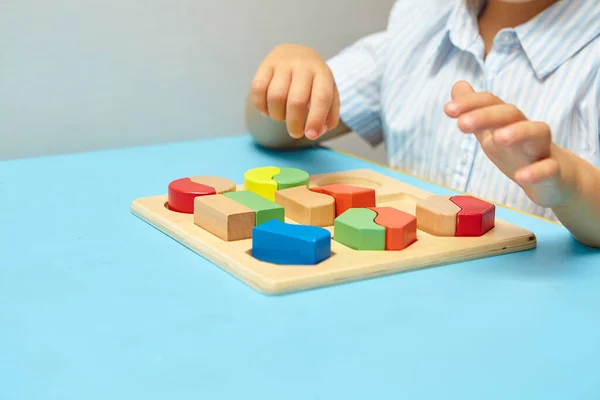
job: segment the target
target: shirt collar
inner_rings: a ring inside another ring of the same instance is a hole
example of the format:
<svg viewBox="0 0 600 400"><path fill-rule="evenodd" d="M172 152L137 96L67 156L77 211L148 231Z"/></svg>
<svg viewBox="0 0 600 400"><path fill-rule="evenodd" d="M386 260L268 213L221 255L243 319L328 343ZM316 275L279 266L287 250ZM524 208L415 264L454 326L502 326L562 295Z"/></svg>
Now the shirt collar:
<svg viewBox="0 0 600 400"><path fill-rule="evenodd" d="M560 0L534 18L526 23L515 28L516 35L538 79L544 79L593 40L600 35L600 1L592 0ZM447 37L453 45L465 51L469 50L479 39L479 31L477 17L487 0L458 0L456 4L451 10L446 23Z"/></svg>
<svg viewBox="0 0 600 400"><path fill-rule="evenodd" d="M543 79L553 72L565 62L576 54L600 34L600 2L596 0L575 0L571 1L560 0L527 23L515 28L516 33L529 60L539 79Z"/></svg>
<svg viewBox="0 0 600 400"><path fill-rule="evenodd" d="M485 4L486 0L458 0L455 5L451 10L447 20L446 27L448 38L453 45L465 51L469 50L472 45L479 39L478 15L482 8Z"/></svg>

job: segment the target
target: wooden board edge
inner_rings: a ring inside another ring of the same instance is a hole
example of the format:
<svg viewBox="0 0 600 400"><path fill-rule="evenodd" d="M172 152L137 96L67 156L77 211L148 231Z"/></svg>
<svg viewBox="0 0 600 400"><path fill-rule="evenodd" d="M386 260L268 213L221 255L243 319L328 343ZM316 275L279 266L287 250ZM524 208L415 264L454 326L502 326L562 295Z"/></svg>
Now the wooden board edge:
<svg viewBox="0 0 600 400"><path fill-rule="evenodd" d="M467 256L462 254L452 255L451 251L443 261L418 262L398 267L393 267L394 262L379 267L375 272L365 273L358 270L346 276L333 278L328 274L321 275L316 280L314 275L301 279L295 278L289 281L281 280L270 280L261 275L251 273L252 270L243 269L238 262L201 241L195 242L186 239L187 235L182 233L176 223L171 221L163 222L163 218L155 218L152 211L140 203L146 199L164 197L164 195L159 195L136 199L131 204L132 213L159 231L215 265L225 272L261 293L268 295L282 295L297 292L329 287L341 284L354 282L423 269L452 264L533 249L537 246L537 239L534 233L523 228L524 235L515 238L511 238L504 241L481 247Z"/></svg>
<svg viewBox="0 0 600 400"><path fill-rule="evenodd" d="M131 213L171 239L184 246L213 264L226 273L236 278L243 284L248 285L261 293L270 294L278 294L277 283L265 279L259 275L248 273L240 268L237 262L228 257L226 254L216 251L210 246L200 241L194 243L186 239L186 235L181 234L180 228L175 224L165 224L158 220L151 211L139 202L145 198L140 198L133 201L130 206ZM149 196L148 198L163 196Z"/></svg>
<svg viewBox="0 0 600 400"><path fill-rule="evenodd" d="M436 267L454 265L470 261L477 260L535 249L537 245L537 241L534 234L525 236L520 239L511 239L510 242L517 242L513 245L507 245L500 248L490 250L489 247L482 247L479 251L471 253L467 256L460 254L448 256L441 262L435 261L405 265L397 268L389 267L394 263L390 263L381 266L375 271L367 274L356 271L352 274L334 278L328 278L328 275L321 275L317 281L313 276L302 279L295 279L291 285L292 280L277 282L271 289L269 294L274 295L279 295L330 287L342 284L350 283L409 272Z"/></svg>
<svg viewBox="0 0 600 400"><path fill-rule="evenodd" d="M312 275L301 279L295 278L288 281L278 279L273 281L262 275L253 273L252 268L246 268L237 261L226 254L214 249L211 245L200 240L196 241L179 228L177 221L156 217L153 211L142 204L145 200L158 198L166 196L163 194L135 199L131 204L132 213L167 236L186 247L218 267L223 271L236 278L243 283L264 294L275 295L326 287L338 284L352 282L405 272L478 259L533 249L537 246L537 239L534 233L514 224L502 221L506 225L519 228L523 232L522 236L510 238L503 242L497 242L492 245L482 246L467 256L463 254L453 255L450 251L445 257L443 261L438 262L434 260L420 261L395 267L392 262L379 266L376 271L366 273L360 269L341 277L333 277L329 274L324 274L316 277ZM323 178L335 180L339 176L353 177L379 183L383 187L388 187L382 194L377 196L379 201L385 202L392 201L408 196L417 201L430 195L431 193L396 180L392 177L379 172L364 168L310 175L310 183ZM236 190L243 189L243 184L237 184Z"/></svg>

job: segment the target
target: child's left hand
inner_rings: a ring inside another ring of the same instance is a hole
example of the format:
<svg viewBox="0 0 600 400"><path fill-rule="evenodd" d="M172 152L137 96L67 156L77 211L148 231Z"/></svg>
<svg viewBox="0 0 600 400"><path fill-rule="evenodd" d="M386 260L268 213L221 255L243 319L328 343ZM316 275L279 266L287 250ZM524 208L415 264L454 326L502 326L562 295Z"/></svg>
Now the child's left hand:
<svg viewBox="0 0 600 400"><path fill-rule="evenodd" d="M543 207L552 207L564 205L577 191L571 179L564 179L565 175L564 155L562 149L553 143L549 126L542 122L528 120L519 109L513 105L504 103L501 99L489 93L476 91L467 83L462 81L455 84L452 90L452 101L446 105L445 111L448 116L458 119L459 129L465 133L471 133L475 135L488 158L505 174L523 188L532 201Z"/></svg>

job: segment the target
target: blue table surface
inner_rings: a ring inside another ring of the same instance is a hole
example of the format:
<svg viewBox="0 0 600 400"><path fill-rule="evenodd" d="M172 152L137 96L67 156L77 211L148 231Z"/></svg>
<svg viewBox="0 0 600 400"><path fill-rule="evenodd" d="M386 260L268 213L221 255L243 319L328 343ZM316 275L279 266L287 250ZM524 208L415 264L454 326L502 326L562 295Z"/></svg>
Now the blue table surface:
<svg viewBox="0 0 600 400"><path fill-rule="evenodd" d="M245 170L266 165L301 167L311 174L368 167L434 193L447 194L451 191L324 148L273 154L255 147L247 136L200 141L1 162L0 176L0 400L9 399L392 399L600 399L600 252L577 244L563 227L507 209L498 209L497 217L534 231L539 241L535 250L412 272L282 296L267 296L255 291L131 214L129 206L135 198L166 193L168 181L184 176L210 174L224 176L241 183Z"/></svg>

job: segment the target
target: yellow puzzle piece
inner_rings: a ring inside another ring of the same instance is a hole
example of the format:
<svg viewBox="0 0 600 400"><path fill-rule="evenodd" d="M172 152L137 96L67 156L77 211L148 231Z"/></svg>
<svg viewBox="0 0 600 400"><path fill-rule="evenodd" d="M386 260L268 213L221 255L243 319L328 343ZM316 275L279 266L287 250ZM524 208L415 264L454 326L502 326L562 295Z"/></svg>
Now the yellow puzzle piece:
<svg viewBox="0 0 600 400"><path fill-rule="evenodd" d="M244 188L249 191L253 192L269 200L274 201L275 193L278 189L278 183L272 178L281 172L280 168L268 166L253 169L246 171L244 175Z"/></svg>

